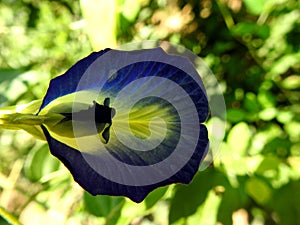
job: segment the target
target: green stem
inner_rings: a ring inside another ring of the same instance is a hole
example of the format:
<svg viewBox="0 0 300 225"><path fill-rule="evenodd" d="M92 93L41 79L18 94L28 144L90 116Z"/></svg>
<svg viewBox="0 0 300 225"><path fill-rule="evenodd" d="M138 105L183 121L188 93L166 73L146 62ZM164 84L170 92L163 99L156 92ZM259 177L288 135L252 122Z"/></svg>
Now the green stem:
<svg viewBox="0 0 300 225"><path fill-rule="evenodd" d="M43 124L45 120L49 118L48 116L44 116L29 114L14 113L12 114L0 114L0 124L14 124L21 125L19 124L28 125L39 125Z"/></svg>
<svg viewBox="0 0 300 225"><path fill-rule="evenodd" d="M231 30L235 24L232 16L229 10L225 4L220 2L220 0L216 0L218 6L223 17L225 22L228 29Z"/></svg>
<svg viewBox="0 0 300 225"><path fill-rule="evenodd" d="M227 28L232 34L232 29L234 28L235 24L234 20L229 9L228 8L224 3L220 2L220 0L216 0L217 4L225 22ZM234 35L232 36L239 42L245 46L249 51L249 52L256 63L263 69L264 69L262 65L262 60L256 55L255 50L251 45L238 38Z"/></svg>
<svg viewBox="0 0 300 225"><path fill-rule="evenodd" d="M3 110L0 110L0 128L8 129L13 130L24 130L32 135L37 138L43 140L45 140L41 127L41 125L48 125L53 126L64 118L61 114L50 113L46 115L40 115L21 113L13 113L9 114L7 111L3 114Z"/></svg>
<svg viewBox="0 0 300 225"><path fill-rule="evenodd" d="M21 224L11 213L7 212L4 208L0 207L0 216L9 223L13 225L21 225Z"/></svg>
<svg viewBox="0 0 300 225"><path fill-rule="evenodd" d="M0 112L0 126L2 125L3 127L7 125L15 126L17 127L21 125L28 125L33 126L37 125L39 126L43 124L50 123L54 123L61 120L63 117L62 115L53 113L50 113L46 115L39 115L29 114L19 113L5 114L1 114Z"/></svg>

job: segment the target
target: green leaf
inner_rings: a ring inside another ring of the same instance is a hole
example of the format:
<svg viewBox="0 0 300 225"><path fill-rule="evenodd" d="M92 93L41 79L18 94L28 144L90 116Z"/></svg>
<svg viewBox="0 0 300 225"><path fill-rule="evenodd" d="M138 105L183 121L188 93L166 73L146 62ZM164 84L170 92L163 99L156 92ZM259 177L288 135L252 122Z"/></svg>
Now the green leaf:
<svg viewBox="0 0 300 225"><path fill-rule="evenodd" d="M187 219L187 224L192 224L190 225L197 224L217 224L217 217L218 211L222 198L222 196L214 190L210 190L205 201L198 209L196 213L195 213Z"/></svg>
<svg viewBox="0 0 300 225"><path fill-rule="evenodd" d="M232 31L234 35L241 36L252 34L256 35L261 38L264 39L268 38L270 33L270 31L269 26L265 25L257 25L256 23L252 23L242 22L233 27Z"/></svg>
<svg viewBox="0 0 300 225"><path fill-rule="evenodd" d="M0 83L4 82L5 81L11 81L17 77L22 74L23 70L19 69L0 69Z"/></svg>
<svg viewBox="0 0 300 225"><path fill-rule="evenodd" d="M144 203L145 202L138 203L138 204L127 199L126 199L122 208L120 217L119 217L118 221L113 225L120 225L129 224L136 218L140 218L144 216L146 211L146 207Z"/></svg>
<svg viewBox="0 0 300 225"><path fill-rule="evenodd" d="M256 172L263 175L264 173L264 172L272 170L278 170L279 165L281 162L282 161L278 158L274 156L267 156L269 157L264 157L264 159L261 163L259 167L257 168Z"/></svg>
<svg viewBox="0 0 300 225"><path fill-rule="evenodd" d="M265 204L271 199L272 193L271 187L263 181L263 180L256 177L252 177L246 181L246 190L249 195L250 196L259 204L263 205Z"/></svg>
<svg viewBox="0 0 300 225"><path fill-rule="evenodd" d="M254 93L249 92L247 93L246 94L244 100L244 105L245 109L246 109L250 112L257 112L259 111L259 107L256 96Z"/></svg>
<svg viewBox="0 0 300 225"><path fill-rule="evenodd" d="M264 11L265 7L268 3L271 0L244 0L243 2L250 13L255 14L253 15L257 15L261 14Z"/></svg>
<svg viewBox="0 0 300 225"><path fill-rule="evenodd" d="M245 155L251 138L251 134L249 126L244 122L240 122L233 127L228 135L227 142L229 146L231 152L235 155L241 155L239 156Z"/></svg>
<svg viewBox="0 0 300 225"><path fill-rule="evenodd" d="M60 163L57 159L50 154L49 149L47 145L43 145L43 146L37 148L30 152L26 160L25 164L25 168L24 168L26 176L31 180L33 181L37 181L39 180L46 175L59 169Z"/></svg>
<svg viewBox="0 0 300 225"><path fill-rule="evenodd" d="M273 154L271 155L276 155L279 157L286 157L289 155L289 151L291 147L291 143L288 139L284 138L277 137L272 140L271 140L265 145L263 151L261 152L265 155L268 155Z"/></svg>
<svg viewBox="0 0 300 225"><path fill-rule="evenodd" d="M279 111L278 112L276 118L279 122L285 124L291 122L295 115L295 113L294 113L288 109L283 110Z"/></svg>
<svg viewBox="0 0 300 225"><path fill-rule="evenodd" d="M265 121L269 121L275 118L277 114L277 109L275 108L267 108L263 109L262 111L260 111L258 115L260 119Z"/></svg>
<svg viewBox="0 0 300 225"><path fill-rule="evenodd" d="M291 151L291 155L294 156L295 156L299 157L300 155L300 149L299 151L300 147L300 143L295 143L297 144L292 145L290 151ZM300 170L300 167L299 168Z"/></svg>
<svg viewBox="0 0 300 225"><path fill-rule="evenodd" d="M258 101L263 108L267 108L271 107L275 108L275 105L276 101L275 97L271 92L267 91L260 91L257 96L258 100Z"/></svg>
<svg viewBox="0 0 300 225"><path fill-rule="evenodd" d="M287 133L290 137L291 138L296 141L300 141L300 121L294 120L284 125L284 128Z"/></svg>
<svg viewBox="0 0 300 225"><path fill-rule="evenodd" d="M300 200L300 181L298 180L296 181L291 181L286 185L279 189L275 192L269 205L270 208L274 210L279 219L280 223L280 224L289 225L299 225L300 217L300 206L299 208Z"/></svg>
<svg viewBox="0 0 300 225"><path fill-rule="evenodd" d="M228 173L232 173L236 175L246 175L249 171L247 160L247 158L245 157L238 157L237 155L231 154L227 154L226 156L222 156L221 160L224 165L225 168ZM226 149L222 149L222 151L224 150ZM227 151L231 152L230 150Z"/></svg>
<svg viewBox="0 0 300 225"><path fill-rule="evenodd" d="M166 187L162 187L155 190L150 193L145 199L146 208L149 209L155 205L165 194L167 191L169 187L167 185Z"/></svg>
<svg viewBox="0 0 300 225"><path fill-rule="evenodd" d="M248 152L250 155L254 155L258 154L262 151L263 151L265 145L273 139L281 135L282 135L282 131L281 127L274 123L268 123L262 128L256 132L255 133L251 138L251 141L252 143Z"/></svg>
<svg viewBox="0 0 300 225"><path fill-rule="evenodd" d="M123 206L126 200L122 197L107 196L103 195L99 196L93 196L88 193L89 192L84 192L84 201L85 209L91 214L98 217L105 217L106 219L106 224L116 224L120 216L120 213Z"/></svg>
<svg viewBox="0 0 300 225"><path fill-rule="evenodd" d="M291 75L284 79L281 83L282 87L286 89L295 89L300 88L300 75Z"/></svg>
<svg viewBox="0 0 300 225"><path fill-rule="evenodd" d="M227 112L227 116L226 114L228 121L233 122L239 122L244 120L246 116L246 111L242 109L228 109Z"/></svg>
<svg viewBox="0 0 300 225"><path fill-rule="evenodd" d="M285 73L288 69L292 67L298 63L300 59L300 53L294 53L290 54L287 54L283 56L277 60L276 60L272 66L270 73L276 75ZM297 87L299 85L297 79L296 83Z"/></svg>
<svg viewBox="0 0 300 225"><path fill-rule="evenodd" d="M215 187L216 185L215 191L221 195L222 196L222 200L220 204L217 217L217 221L221 222L222 224L227 225L233 224L232 221L232 215L234 211L241 208L245 208L248 203L249 199L245 192L244 187L245 178L241 178L236 180L237 184L238 184L237 187L233 187L226 176L222 173L218 173L218 174L215 178Z"/></svg>
<svg viewBox="0 0 300 225"><path fill-rule="evenodd" d="M209 191L213 185L213 178L214 172L211 168L206 170L198 173L194 178L191 184L187 185L177 185L175 189L175 193L173 198L172 198L170 203L169 222L170 224L174 224L182 218L186 218L195 213L197 209L205 200Z"/></svg>
<svg viewBox="0 0 300 225"><path fill-rule="evenodd" d="M288 182L289 178L289 169L287 165L282 162L282 160L275 156L270 155L272 156L265 156L257 168L255 172L255 174L261 177L264 176L273 187L279 187Z"/></svg>

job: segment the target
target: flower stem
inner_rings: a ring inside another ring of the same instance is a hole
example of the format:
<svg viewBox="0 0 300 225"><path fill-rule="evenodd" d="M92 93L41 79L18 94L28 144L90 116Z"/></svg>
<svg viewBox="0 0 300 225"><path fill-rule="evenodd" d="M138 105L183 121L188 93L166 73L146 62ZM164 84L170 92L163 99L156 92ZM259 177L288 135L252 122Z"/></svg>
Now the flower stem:
<svg viewBox="0 0 300 225"><path fill-rule="evenodd" d="M0 207L0 216L9 223L13 225L21 225L21 224L11 213L7 212L4 208Z"/></svg>

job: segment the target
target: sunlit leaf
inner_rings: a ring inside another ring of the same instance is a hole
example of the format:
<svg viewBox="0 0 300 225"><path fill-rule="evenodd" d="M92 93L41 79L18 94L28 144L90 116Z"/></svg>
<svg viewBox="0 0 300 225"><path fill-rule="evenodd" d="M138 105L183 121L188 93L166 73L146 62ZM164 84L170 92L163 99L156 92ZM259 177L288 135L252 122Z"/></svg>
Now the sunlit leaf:
<svg viewBox="0 0 300 225"><path fill-rule="evenodd" d="M171 201L170 211L169 216L169 224L176 224L176 222L182 218L186 219L188 217L195 213L197 209L205 200L208 194L209 190L213 187L214 179L214 170L208 169L204 171L197 174L197 175L190 185L188 186L179 185L176 187L174 196Z"/></svg>
<svg viewBox="0 0 300 225"><path fill-rule="evenodd" d="M294 53L296 54L289 54L284 56L277 61L276 61L272 67L271 72L273 74L281 74L286 72L289 68L293 66L297 63L298 63L300 59L300 54L298 53ZM297 86L300 84L296 83ZM287 84L286 82L285 86ZM291 85L291 84L292 83L288 84ZM291 82L290 80L289 82Z"/></svg>
<svg viewBox="0 0 300 225"><path fill-rule="evenodd" d="M238 23L232 30L233 34L241 36L245 35L249 35L250 34L255 35L261 38L266 39L269 35L269 27L265 25L264 26L260 26L256 24L252 23Z"/></svg>
<svg viewBox="0 0 300 225"><path fill-rule="evenodd" d="M246 180L245 178L241 177L240 179L236 180L237 185L232 185L229 180L224 174L220 173L217 174L219 175L215 178L215 182L216 188L214 189L220 193L217 194L221 195L222 200L219 206L218 214L217 217L217 221L221 222L223 224L232 224L232 216L233 212L241 208L249 202L249 198L246 193L245 190L244 184Z"/></svg>
<svg viewBox="0 0 300 225"><path fill-rule="evenodd" d="M251 134L249 126L246 123L242 122L240 123L239 123L233 127L228 135L227 141L230 149L231 153L235 155L239 155L241 156L245 154L249 145L249 143L251 139Z"/></svg>
<svg viewBox="0 0 300 225"><path fill-rule="evenodd" d="M284 79L281 83L282 87L286 89L293 89L300 88L300 76L298 75L292 75Z"/></svg>
<svg viewBox="0 0 300 225"><path fill-rule="evenodd" d="M251 112L255 113L259 111L259 106L256 95L253 93L250 92L246 93L244 100L244 105L245 109L246 109Z"/></svg>
<svg viewBox="0 0 300 225"><path fill-rule="evenodd" d="M119 225L128 224L136 218L143 216L144 212L145 214L146 207L144 203L144 202L137 204L131 201L125 201L125 202L122 208L120 217L116 224L114 225Z"/></svg>
<svg viewBox="0 0 300 225"><path fill-rule="evenodd" d="M275 97L271 92L267 91L260 91L257 96L258 101L261 105L263 108L274 107L275 105Z"/></svg>
<svg viewBox="0 0 300 225"><path fill-rule="evenodd" d="M147 208L148 209L149 209L154 206L155 206L155 205L166 193L168 189L168 187L163 187L159 188L150 193L145 199L145 204Z"/></svg>
<svg viewBox="0 0 300 225"><path fill-rule="evenodd" d="M246 189L248 193L256 202L260 204L264 204L268 202L270 199L272 195L271 187L262 180L258 178L254 177L253 177L246 181Z"/></svg>
<svg viewBox="0 0 300 225"><path fill-rule="evenodd" d="M60 164L58 160L49 154L49 151L48 146L44 145L40 147L35 149L36 150L31 151L26 160L25 166L25 170L26 176L30 179L34 181L38 181L39 180L44 176L48 174L57 170Z"/></svg>
<svg viewBox="0 0 300 225"><path fill-rule="evenodd" d="M278 112L276 118L278 121L284 124L290 122L292 120L295 115L292 111L288 110L282 110Z"/></svg>
<svg viewBox="0 0 300 225"><path fill-rule="evenodd" d="M228 109L227 112L227 119L232 122L239 122L244 120L246 116L246 114L245 110L241 109Z"/></svg>
<svg viewBox="0 0 300 225"><path fill-rule="evenodd" d="M254 0L256 1L250 0L245 0L243 1L249 11L253 14L258 15L263 12L263 11L270 0Z"/></svg>
<svg viewBox="0 0 300 225"><path fill-rule="evenodd" d="M277 114L277 109L275 108L267 108L265 109L261 111L260 111L258 115L260 119L267 121L271 120L275 118Z"/></svg>
<svg viewBox="0 0 300 225"><path fill-rule="evenodd" d="M300 121L294 120L289 123L285 124L284 127L285 131L289 134L289 136L295 140L300 140Z"/></svg>
<svg viewBox="0 0 300 225"><path fill-rule="evenodd" d="M217 222L217 217L219 208L222 198L222 196L213 189L208 193L206 200L203 204L199 206L196 213L195 213L187 219L187 224L216 224Z"/></svg>
<svg viewBox="0 0 300 225"><path fill-rule="evenodd" d="M124 205L125 199L121 197L115 198L114 198L110 196L93 196L86 192L84 194L84 202L86 210L90 213L98 217L105 217L106 219L106 224L116 224L117 221L120 215L121 210L123 205Z"/></svg>

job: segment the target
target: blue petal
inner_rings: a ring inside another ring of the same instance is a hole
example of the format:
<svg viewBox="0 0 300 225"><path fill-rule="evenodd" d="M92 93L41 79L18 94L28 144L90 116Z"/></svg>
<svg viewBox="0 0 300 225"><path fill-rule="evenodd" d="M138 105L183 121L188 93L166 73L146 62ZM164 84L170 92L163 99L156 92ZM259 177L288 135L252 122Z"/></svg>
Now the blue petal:
<svg viewBox="0 0 300 225"><path fill-rule="evenodd" d="M174 183L183 183L188 184L193 178L199 167L201 161L205 153L208 143L208 136L206 127L201 124L201 132L197 148L192 156L185 166L181 170L171 177L164 181L152 185L142 186L132 186L124 185L110 181L102 176L90 167L90 166L83 157L83 153L68 146L52 138L46 128L43 125L42 128L49 144L51 153L64 163L65 166L69 169L73 176L75 181L79 183L86 191L93 195L104 194L102 195L120 196L124 196L129 198L137 203L143 201L146 196L153 190L158 187Z"/></svg>
<svg viewBox="0 0 300 225"><path fill-rule="evenodd" d="M122 69L117 72L117 76L114 76L114 79L109 80L104 84L101 91L109 94L112 99L117 94L127 85L133 81L142 78L155 76L158 77L162 77L173 81L183 88L189 95L192 99L195 105L199 111L198 112L200 122L204 122L208 115L208 103L207 98L201 87L196 83L192 77L180 69L174 66L159 62L147 61L149 62L141 62L132 64L122 68ZM140 87L137 85L134 89L131 89L133 95Z"/></svg>
<svg viewBox="0 0 300 225"><path fill-rule="evenodd" d="M142 201L150 191L158 187L173 183L189 183L197 171L201 162L207 153L208 145L208 136L206 127L200 123L204 122L207 118L209 109L206 94L201 79L186 58L168 55L160 50L145 50L138 52L123 52L107 49L97 53L93 53L86 58L81 60L63 75L52 80L40 109L40 113L52 112L46 108L58 100L60 105L54 111L65 117L58 124L63 128L68 128L63 123L73 121L73 126L68 129L76 134L73 139L60 138L61 134L57 135L55 130L46 124L42 127L50 147L51 153L61 160L70 171L77 182L85 189L93 195L102 194L126 196L137 202ZM100 104L98 108L103 110L90 110L90 107L73 112L72 106L61 107L63 97L71 94L78 95L83 91L87 91L87 105L93 104ZM87 140L93 140L93 130L86 132L81 130L90 128L89 125L78 128L74 122L83 118L89 118L94 123L100 121L101 132L97 129L96 134L103 138L105 145ZM143 54L150 57L145 60L139 61L118 67L124 61L129 61ZM156 55L184 65L182 68L155 59ZM78 129L87 136L83 145L78 142ZM173 162L163 167L158 167L167 159L174 155ZM151 173L136 173L146 167L154 168ZM107 175L101 173L103 168L107 170L110 176L117 175L116 179L109 179ZM97 62L106 55L106 63L97 66ZM113 112L115 118L111 119L106 112ZM177 160L182 167L176 169ZM109 157L113 157L116 161L108 161ZM96 87L99 97L94 94ZM142 96L141 100L136 100L137 96ZM116 71L111 72L111 68L115 67ZM190 74L183 68L189 68ZM74 140L71 144L65 140ZM136 149L140 148L146 148L146 151ZM128 165L123 168L120 164ZM156 120L152 118L159 118L163 120ZM63 129L61 133L68 133ZM177 145L181 151L177 152ZM152 177L158 177L157 181Z"/></svg>
<svg viewBox="0 0 300 225"><path fill-rule="evenodd" d="M68 70L65 74L66 76L62 75L55 78L51 80L50 84L45 97L44 96L43 102L40 108L40 110L42 109L52 101L57 98L74 92L76 91L78 84L82 76L87 69L90 65L92 63L100 56L109 51L111 49L106 49L99 52L95 52L91 53L88 57L86 57L79 61Z"/></svg>

